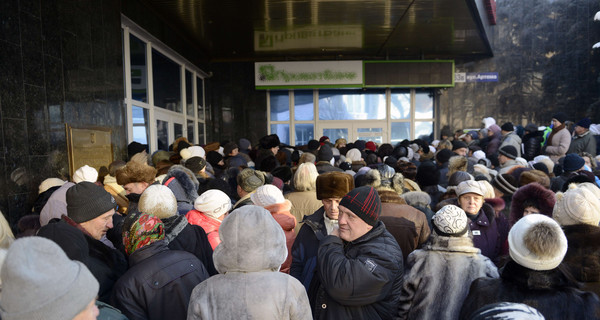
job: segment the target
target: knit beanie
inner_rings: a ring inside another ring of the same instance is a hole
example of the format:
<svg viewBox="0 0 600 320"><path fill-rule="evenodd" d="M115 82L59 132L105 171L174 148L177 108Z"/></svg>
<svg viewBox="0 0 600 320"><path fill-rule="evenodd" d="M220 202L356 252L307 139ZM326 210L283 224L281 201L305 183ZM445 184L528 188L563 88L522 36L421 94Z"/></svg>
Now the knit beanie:
<svg viewBox="0 0 600 320"><path fill-rule="evenodd" d="M462 194L473 193L483 196L484 196L484 192L481 187L481 185L479 181L469 180L465 180L467 181L460 182L457 187L456 189L456 193L459 198Z"/></svg>
<svg viewBox="0 0 600 320"><path fill-rule="evenodd" d="M318 175L316 181L316 191L317 199L320 200L331 198L341 198L353 189L354 189L354 180L352 176L346 173L342 172L337 172L328 172Z"/></svg>
<svg viewBox="0 0 600 320"><path fill-rule="evenodd" d="M451 150L447 149L440 149L435 156L436 160L438 164L443 164L448 162L449 160L454 154Z"/></svg>
<svg viewBox="0 0 600 320"><path fill-rule="evenodd" d="M43 181L42 182L39 186L38 194L40 194L44 192L53 187L60 186L61 186L67 182L61 179L57 178L48 178Z"/></svg>
<svg viewBox="0 0 600 320"><path fill-rule="evenodd" d="M99 186L94 183L83 181L69 188L66 193L67 211L68 217L78 223L82 223L91 220L116 208L116 201L104 188Z"/></svg>
<svg viewBox="0 0 600 320"><path fill-rule="evenodd" d="M318 151L317 156L317 161L330 161L333 157L333 153L331 147L328 145L326 144L322 146L321 147Z"/></svg>
<svg viewBox="0 0 600 320"><path fill-rule="evenodd" d="M587 117L585 117L576 123L576 126L579 126L584 128L589 129L589 128L592 123L591 119Z"/></svg>
<svg viewBox="0 0 600 320"><path fill-rule="evenodd" d="M138 207L140 212L147 213L155 216L160 219L164 219L173 216L177 213L177 201L175 195L168 186L155 184L148 187L146 189L142 194L139 200Z"/></svg>
<svg viewBox="0 0 600 320"><path fill-rule="evenodd" d="M211 151L206 154L206 158L207 162L211 164L213 167L217 166L220 161L223 160L223 156L219 153L216 151Z"/></svg>
<svg viewBox="0 0 600 320"><path fill-rule="evenodd" d="M559 224L551 218L540 214L531 214L519 219L510 230L508 235L509 251L510 257L517 263L522 266L532 270L542 271L555 269L562 261L567 251L567 240Z"/></svg>
<svg viewBox="0 0 600 320"><path fill-rule="evenodd" d="M360 150L354 148L349 150L348 150L346 154L346 158L350 160L351 162L360 161L362 157Z"/></svg>
<svg viewBox="0 0 600 320"><path fill-rule="evenodd" d="M512 122L508 122L504 123L501 127L501 130L506 131L514 131L514 124L513 126Z"/></svg>
<svg viewBox="0 0 600 320"><path fill-rule="evenodd" d="M206 154L206 153L205 149L200 146L190 146L190 147L180 150L180 155L183 160L186 160L192 157L198 157L205 158Z"/></svg>
<svg viewBox="0 0 600 320"><path fill-rule="evenodd" d="M227 157L234 149L238 149L239 152L239 148L238 145L233 142L228 142L230 143L225 144L223 148L223 152Z"/></svg>
<svg viewBox="0 0 600 320"><path fill-rule="evenodd" d="M87 165L85 165L76 170L76 171L73 176L73 182L78 183L84 181L92 182L93 183L97 181L98 175L98 171L94 168L91 167Z"/></svg>
<svg viewBox="0 0 600 320"><path fill-rule="evenodd" d="M454 205L446 205L439 210L432 218L432 223L433 229L439 236L456 237L467 235L468 227L468 219L464 210Z"/></svg>
<svg viewBox="0 0 600 320"><path fill-rule="evenodd" d="M563 112L559 112L553 115L552 114L552 118L558 120L562 125L567 119L567 115Z"/></svg>
<svg viewBox="0 0 600 320"><path fill-rule="evenodd" d="M452 142L452 151L454 151L463 148L467 149L468 147L468 146L465 142L458 140L456 140Z"/></svg>
<svg viewBox="0 0 600 320"><path fill-rule="evenodd" d="M184 166L189 169L194 173L196 174L206 167L206 163L208 163L203 158L196 156L195 156L188 159L184 161Z"/></svg>
<svg viewBox="0 0 600 320"><path fill-rule="evenodd" d="M517 151L515 147L511 145L506 145L499 149L499 154L503 155L511 159L516 159L518 155Z"/></svg>
<svg viewBox="0 0 600 320"><path fill-rule="evenodd" d="M367 149L374 152L377 150L377 145L372 141L368 141L367 143L366 141L365 148Z"/></svg>
<svg viewBox="0 0 600 320"><path fill-rule="evenodd" d="M9 249L1 271L2 291L0 298L0 314L3 320L69 320L85 309L90 302L94 300L98 293L99 285L97 280L83 263L69 259L61 248L54 242L45 238L32 236L18 239L13 243Z"/></svg>
<svg viewBox="0 0 600 320"><path fill-rule="evenodd" d="M492 181L492 185L504 194L511 195L518 189L518 185L516 180L512 175L508 174L497 174Z"/></svg>
<svg viewBox="0 0 600 320"><path fill-rule="evenodd" d="M560 225L565 226L579 224L585 224L598 226L600 222L600 189L591 183L583 183L579 184L571 184L566 192L558 192L556 195L556 202L553 211L552 216Z"/></svg>
<svg viewBox="0 0 600 320"><path fill-rule="evenodd" d="M309 151L313 151L318 149L320 145L319 141L312 139L311 141L310 139L307 145Z"/></svg>
<svg viewBox="0 0 600 320"><path fill-rule="evenodd" d="M259 206L266 207L277 203L281 203L286 202L281 190L275 186L270 184L269 184L258 187L255 192L251 194L251 199L254 204Z"/></svg>
<svg viewBox="0 0 600 320"><path fill-rule="evenodd" d="M356 140L354 143L354 147L361 151L365 150L366 146L366 141L364 140Z"/></svg>
<svg viewBox="0 0 600 320"><path fill-rule="evenodd" d="M381 202L378 194L374 188L369 186L362 186L354 189L344 196L340 202L339 205L347 208L369 225L375 226L378 220L382 210Z"/></svg>
<svg viewBox="0 0 600 320"><path fill-rule="evenodd" d="M240 138L242 139L239 139L238 144L240 151L246 151L250 148L251 144L249 140L244 138Z"/></svg>
<svg viewBox="0 0 600 320"><path fill-rule="evenodd" d="M129 255L133 254L135 251L153 243L165 239L165 234L164 225L160 219L150 214L143 213L137 217L137 218L127 230L124 230L122 236L125 252Z"/></svg>
<svg viewBox="0 0 600 320"><path fill-rule="evenodd" d="M211 189L204 192L195 200L194 205L194 209L214 219L218 218L229 211L232 207L231 200L223 191L215 189Z"/></svg>
<svg viewBox="0 0 600 320"><path fill-rule="evenodd" d="M484 151L480 150L473 152L473 157L478 160L480 160L486 158L486 155Z"/></svg>
<svg viewBox="0 0 600 320"><path fill-rule="evenodd" d="M263 173L249 168L244 168L238 175L236 179L238 184L243 190L247 192L251 192L255 190L259 187L265 184L265 177Z"/></svg>
<svg viewBox="0 0 600 320"><path fill-rule="evenodd" d="M418 168L415 178L420 187L423 188L429 186L433 186L438 185L440 178L440 173L438 169L434 163L430 161L425 161L427 162L422 162Z"/></svg>
<svg viewBox="0 0 600 320"><path fill-rule="evenodd" d="M573 153L570 153L565 156L563 163L563 170L566 172L571 172L576 171L582 168L585 164L585 160L577 154Z"/></svg>

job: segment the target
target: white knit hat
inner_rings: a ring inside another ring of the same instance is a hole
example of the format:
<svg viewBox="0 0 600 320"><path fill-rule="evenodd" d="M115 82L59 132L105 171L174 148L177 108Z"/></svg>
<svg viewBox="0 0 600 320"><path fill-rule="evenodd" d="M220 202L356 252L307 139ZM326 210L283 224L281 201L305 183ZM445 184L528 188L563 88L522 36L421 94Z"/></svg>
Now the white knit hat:
<svg viewBox="0 0 600 320"><path fill-rule="evenodd" d="M206 153L204 149L200 146L193 146L180 150L180 155L184 161L192 157L197 156L203 158L205 158Z"/></svg>
<svg viewBox="0 0 600 320"><path fill-rule="evenodd" d="M53 187L60 186L61 186L67 182L57 178L46 178L39 186L39 191L38 193L40 194L44 192Z"/></svg>
<svg viewBox="0 0 600 320"><path fill-rule="evenodd" d="M474 193L479 195L484 196L484 193L478 181L471 180L467 180L458 184L458 185L456 189L457 196L460 196L467 193Z"/></svg>
<svg viewBox="0 0 600 320"><path fill-rule="evenodd" d="M544 155L541 155L534 157L533 161L534 165L536 163L541 163L545 164L548 169L548 172L552 173L554 168L554 163L548 156Z"/></svg>
<svg viewBox="0 0 600 320"><path fill-rule="evenodd" d="M568 246L567 239L558 223L553 219L541 214L530 214L517 221L510 231L508 237L509 249L509 253L512 259L520 265L533 270L551 270L557 267L562 261L567 251Z"/></svg>
<svg viewBox="0 0 600 320"><path fill-rule="evenodd" d="M358 148L354 148L349 150L348 150L346 154L346 158L351 162L358 161L360 161L362 157L360 150L356 149Z"/></svg>
<svg viewBox="0 0 600 320"><path fill-rule="evenodd" d="M255 192L251 194L251 199L254 204L260 206L265 207L273 204L285 202L285 199L280 189L273 185L269 184L258 187Z"/></svg>
<svg viewBox="0 0 600 320"><path fill-rule="evenodd" d="M177 213L177 200L171 189L166 186L157 184L155 185L151 185L145 189L139 200L138 208L141 213L145 213L153 215L161 219L167 218L173 216Z"/></svg>
<svg viewBox="0 0 600 320"><path fill-rule="evenodd" d="M433 217L432 220L433 229L439 236L448 236L459 237L468 235L468 219L464 210L454 205L446 205L439 210Z"/></svg>
<svg viewBox="0 0 600 320"><path fill-rule="evenodd" d="M204 192L195 200L194 205L195 209L214 219L218 218L229 211L232 207L231 200L223 191L215 189L211 189Z"/></svg>
<svg viewBox="0 0 600 320"><path fill-rule="evenodd" d="M600 222L600 189L591 183L582 183L580 184L571 184L568 190L563 193L559 191L556 195L556 203L553 210L553 217L559 224L563 226L579 224L585 224L598 226Z"/></svg>
<svg viewBox="0 0 600 320"><path fill-rule="evenodd" d="M477 159L478 160L485 158L486 158L486 154L482 150L478 150L473 153L473 157Z"/></svg>
<svg viewBox="0 0 600 320"><path fill-rule="evenodd" d="M76 171L73 176L73 182L78 183L82 182L83 181L87 181L93 183L97 182L98 175L98 171L94 168L91 167L87 165L85 165L76 170Z"/></svg>

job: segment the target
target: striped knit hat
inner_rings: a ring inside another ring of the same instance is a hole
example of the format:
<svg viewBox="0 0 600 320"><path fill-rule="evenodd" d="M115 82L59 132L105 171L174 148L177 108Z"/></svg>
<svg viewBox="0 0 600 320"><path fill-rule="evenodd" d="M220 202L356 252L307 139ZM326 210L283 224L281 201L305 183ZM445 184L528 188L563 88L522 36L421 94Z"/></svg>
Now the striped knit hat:
<svg viewBox="0 0 600 320"><path fill-rule="evenodd" d="M512 175L508 174L499 174L492 180L492 185L505 194L510 195L514 194L514 192L516 192L518 188L518 184L514 177Z"/></svg>
<svg viewBox="0 0 600 320"><path fill-rule="evenodd" d="M369 186L363 186L352 190L342 198L339 205L348 209L358 216L369 225L373 226L376 224L381 213L382 207L380 199L378 194L374 188Z"/></svg>

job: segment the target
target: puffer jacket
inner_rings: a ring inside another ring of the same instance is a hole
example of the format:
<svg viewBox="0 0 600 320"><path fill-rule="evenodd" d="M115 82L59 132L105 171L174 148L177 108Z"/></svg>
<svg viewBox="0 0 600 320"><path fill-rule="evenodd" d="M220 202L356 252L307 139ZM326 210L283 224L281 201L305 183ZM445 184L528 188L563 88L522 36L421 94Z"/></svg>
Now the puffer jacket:
<svg viewBox="0 0 600 320"><path fill-rule="evenodd" d="M600 227L583 224L577 224L579 225L563 226L563 229L568 241L568 250L563 262L567 266L574 277L584 285L584 290L593 292L600 296Z"/></svg>
<svg viewBox="0 0 600 320"><path fill-rule="evenodd" d="M189 211L194 209L193 204L198 195L199 182L193 173L188 169L180 165L173 165L169 170L162 184L168 187L172 191L176 198L177 202L177 208L178 214L183 215L187 214Z"/></svg>
<svg viewBox="0 0 600 320"><path fill-rule="evenodd" d="M165 319L182 320L186 319L189 300L194 287L209 277L208 273L201 262L193 254L183 251L169 250L165 241L159 241L139 249L129 256L130 269L118 280L114 287L112 299L114 305L120 310L131 320L160 320Z"/></svg>
<svg viewBox="0 0 600 320"><path fill-rule="evenodd" d="M480 278L474 281L470 287L468 295L463 304L459 319L469 319L470 315L480 308L486 305L499 302L508 302L523 303L535 308L548 320L558 319L563 320L600 319L600 300L594 293L579 291L577 282L566 275L560 266L552 270L544 271L534 271L521 266L510 260L501 272L501 277L497 279Z"/></svg>
<svg viewBox="0 0 600 320"><path fill-rule="evenodd" d="M433 231L430 241L421 250L417 250L409 255L398 312L398 319L447 319L452 320L457 318L471 282L480 277L497 278L499 277L496 267L488 258L480 254L480 250L474 247L470 237L451 237L439 236Z"/></svg>
<svg viewBox="0 0 600 320"><path fill-rule="evenodd" d="M383 222L379 221L372 229L361 237L351 242L346 242L335 236L331 235L326 237L321 241L318 253L317 269L321 284L317 297L314 319L391 319L396 312L402 285L403 267L402 252L392 235L387 231Z"/></svg>
<svg viewBox="0 0 600 320"><path fill-rule="evenodd" d="M278 203L265 207L273 216L273 217L281 227L285 234L286 238L286 245L288 252L287 257L281 267L280 271L289 274L292 261L292 255L291 251L296 235L294 231L296 224L296 220L289 211L291 207L291 203L287 200L282 203Z"/></svg>
<svg viewBox="0 0 600 320"><path fill-rule="evenodd" d="M524 135L522 140L523 144L523 152L522 157L528 161L532 161L535 157L541 154L542 143L544 139L543 137L544 131L537 131Z"/></svg>
<svg viewBox="0 0 600 320"><path fill-rule="evenodd" d="M214 250L220 242L220 240L218 232L221 221L211 218L199 211L195 210L190 210L186 215L188 222L193 225L200 226L205 232L212 248Z"/></svg>
<svg viewBox="0 0 600 320"><path fill-rule="evenodd" d="M215 250L214 255L215 266L220 273L202 282L193 290L188 311L188 320L211 319L237 320L242 319L278 320L297 319L311 319L310 307L304 288L300 282L289 275L277 271L283 262L287 249L285 243L285 236L280 226L266 209L251 204L234 211L225 218L219 230L223 241Z"/></svg>

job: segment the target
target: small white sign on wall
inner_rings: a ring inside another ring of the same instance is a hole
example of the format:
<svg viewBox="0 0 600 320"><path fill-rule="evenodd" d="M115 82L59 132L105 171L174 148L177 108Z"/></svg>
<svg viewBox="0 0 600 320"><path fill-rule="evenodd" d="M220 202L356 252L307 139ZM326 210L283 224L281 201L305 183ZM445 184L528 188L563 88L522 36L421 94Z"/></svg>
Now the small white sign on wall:
<svg viewBox="0 0 600 320"><path fill-rule="evenodd" d="M262 88L275 87L290 88L296 86L310 86L351 85L362 86L363 80L363 72L362 61L308 61L306 62L259 62L255 63L255 85L258 89Z"/></svg>

